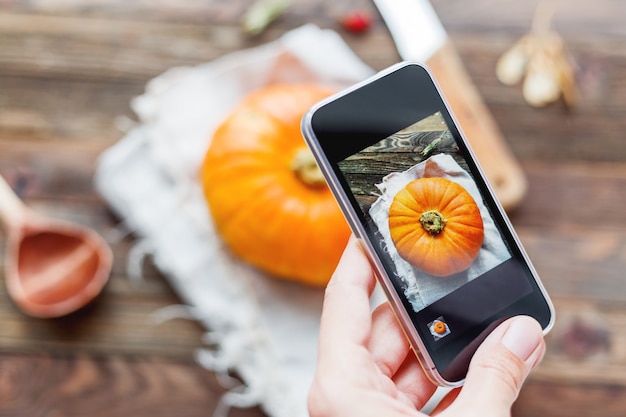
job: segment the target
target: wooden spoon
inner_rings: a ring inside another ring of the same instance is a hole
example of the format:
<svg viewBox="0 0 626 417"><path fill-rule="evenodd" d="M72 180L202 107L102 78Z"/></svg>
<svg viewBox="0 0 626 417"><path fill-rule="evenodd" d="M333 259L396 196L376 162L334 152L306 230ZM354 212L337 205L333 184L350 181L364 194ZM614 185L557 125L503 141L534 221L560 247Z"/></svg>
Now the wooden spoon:
<svg viewBox="0 0 626 417"><path fill-rule="evenodd" d="M100 293L107 281L111 270L113 257L110 247L97 233L89 229L72 223L46 218L27 208L15 194L5 180L0 176L0 217L3 221L7 233L5 281L9 295L24 312L32 316L46 318L63 316L79 309L89 303Z"/></svg>

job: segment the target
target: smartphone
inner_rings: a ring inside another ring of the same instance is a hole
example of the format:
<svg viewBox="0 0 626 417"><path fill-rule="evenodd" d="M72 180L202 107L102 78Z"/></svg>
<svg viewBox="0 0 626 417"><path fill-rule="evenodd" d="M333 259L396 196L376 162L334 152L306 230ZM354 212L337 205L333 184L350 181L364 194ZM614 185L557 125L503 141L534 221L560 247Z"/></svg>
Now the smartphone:
<svg viewBox="0 0 626 417"><path fill-rule="evenodd" d="M533 316L547 333L554 323L554 308L539 278L434 80L427 68L415 63L403 62L380 72L371 78L328 98L311 108L302 121L302 132L349 224L370 259L380 284L405 332L411 346L430 379L438 385L451 387L463 385L471 358L482 341L499 324L511 316L526 315Z"/></svg>

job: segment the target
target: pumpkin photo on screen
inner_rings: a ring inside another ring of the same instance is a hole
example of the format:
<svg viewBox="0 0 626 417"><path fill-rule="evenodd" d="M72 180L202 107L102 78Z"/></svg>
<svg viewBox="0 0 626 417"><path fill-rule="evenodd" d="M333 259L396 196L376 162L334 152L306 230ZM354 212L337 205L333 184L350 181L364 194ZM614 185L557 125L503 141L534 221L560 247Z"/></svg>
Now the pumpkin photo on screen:
<svg viewBox="0 0 626 417"><path fill-rule="evenodd" d="M327 284L351 233L348 226L300 132L300 122L305 112L314 104L334 92L326 87L308 84L278 84L266 87L249 94L230 114L215 132L201 168L201 180L210 212L219 234L235 255L272 275L308 284L322 286Z"/></svg>
<svg viewBox="0 0 626 417"><path fill-rule="evenodd" d="M413 180L396 194L390 207L388 220L391 238L400 256L413 266L433 276L444 277L466 270L477 257L484 239L484 229L480 211L472 196L459 184L444 178L432 177Z"/></svg>

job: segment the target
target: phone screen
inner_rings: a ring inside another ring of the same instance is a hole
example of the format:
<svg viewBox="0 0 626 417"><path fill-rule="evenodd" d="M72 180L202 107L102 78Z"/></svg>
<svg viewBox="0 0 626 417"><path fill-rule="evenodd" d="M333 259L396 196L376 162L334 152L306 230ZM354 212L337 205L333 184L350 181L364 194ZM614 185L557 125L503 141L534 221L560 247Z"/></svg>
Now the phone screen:
<svg viewBox="0 0 626 417"><path fill-rule="evenodd" d="M504 214L489 190L485 180L427 71L419 65L405 65L330 101L314 110L310 119L310 132L315 139L311 145L326 157L320 161L343 208L353 215L352 222L358 223L356 229L365 233L389 282L402 304L438 372L446 381L454 383L463 380L471 357L482 339L503 320L519 313L534 316L545 329L552 324L552 308Z"/></svg>

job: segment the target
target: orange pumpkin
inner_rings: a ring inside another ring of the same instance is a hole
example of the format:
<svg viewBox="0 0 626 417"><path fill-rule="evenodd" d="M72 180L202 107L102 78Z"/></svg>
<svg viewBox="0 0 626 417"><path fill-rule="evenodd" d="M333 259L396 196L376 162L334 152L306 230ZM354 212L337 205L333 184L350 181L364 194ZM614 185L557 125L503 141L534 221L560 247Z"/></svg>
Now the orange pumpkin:
<svg viewBox="0 0 626 417"><path fill-rule="evenodd" d="M445 333L446 333L447 327L445 323L441 321L437 320L433 323L432 327L435 333L442 335Z"/></svg>
<svg viewBox="0 0 626 417"><path fill-rule="evenodd" d="M231 113L215 132L201 169L201 179L208 204L218 232L233 252L242 259L273 275L309 284L323 286L327 283L340 257L350 235L350 231L314 159L301 135L300 122L303 115L312 105L333 92L321 86L305 84L279 84L266 87L250 94Z"/></svg>
<svg viewBox="0 0 626 417"><path fill-rule="evenodd" d="M431 275L442 277L466 270L476 258L482 245L484 237L483 223L479 209L471 195L459 184L444 178L422 178L410 182L394 196L389 212L389 225L391 237L400 256L415 267Z"/></svg>

